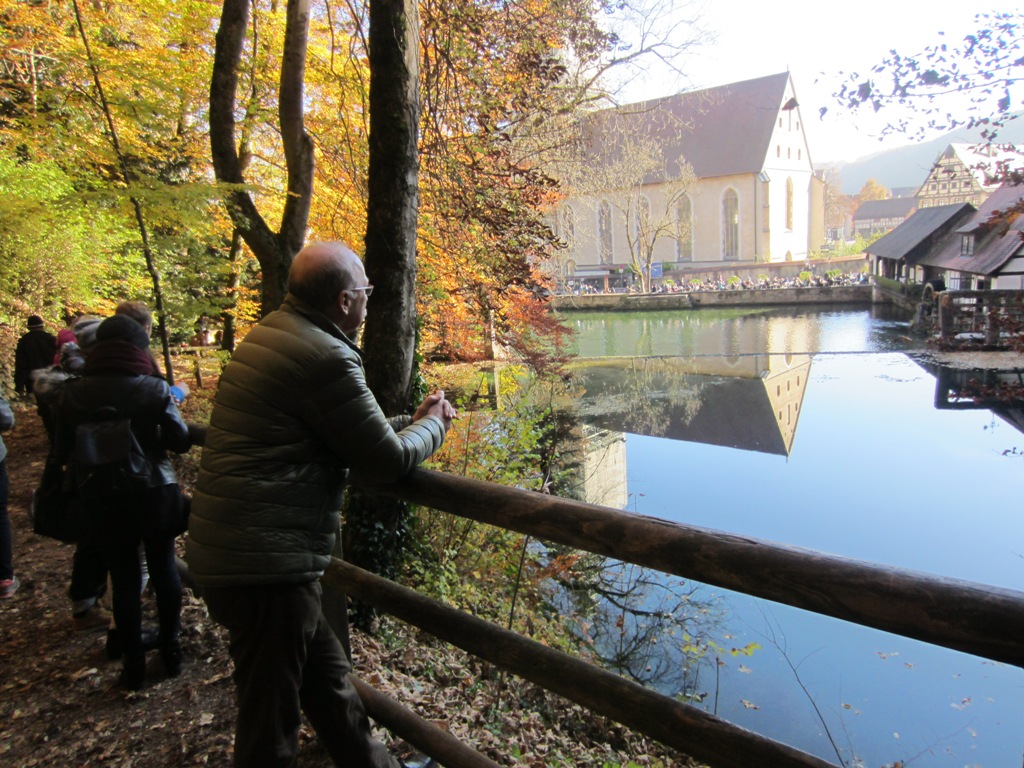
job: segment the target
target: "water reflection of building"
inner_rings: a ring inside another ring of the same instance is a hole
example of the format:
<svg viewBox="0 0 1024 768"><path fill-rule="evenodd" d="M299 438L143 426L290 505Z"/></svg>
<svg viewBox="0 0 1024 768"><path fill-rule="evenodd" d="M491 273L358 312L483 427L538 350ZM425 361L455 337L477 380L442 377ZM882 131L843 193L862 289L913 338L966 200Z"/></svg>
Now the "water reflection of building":
<svg viewBox="0 0 1024 768"><path fill-rule="evenodd" d="M703 309L695 311L684 311L661 313L603 313L573 318L577 334L578 354L582 359L615 356L664 356L721 359L707 364L725 366L716 371L729 375L741 364L743 355L770 353L807 353L821 348L820 325L797 314L789 314L784 310L774 310L770 312Z"/></svg>
<svg viewBox="0 0 1024 768"><path fill-rule="evenodd" d="M936 378L934 401L935 408L941 410L989 410L996 416L1020 432L1024 434L1024 369L1018 367L1008 368L964 368L941 364L932 358L911 356L912 359Z"/></svg>
<svg viewBox="0 0 1024 768"><path fill-rule="evenodd" d="M585 425L582 432L583 452L579 493L581 499L589 503L611 507L617 509L624 509L628 501L626 462L625 437L622 433Z"/></svg>
<svg viewBox="0 0 1024 768"><path fill-rule="evenodd" d="M584 422L602 429L788 456L792 449L811 363L810 355L750 354L728 358L721 356L590 361L577 372L586 394L577 406Z"/></svg>
<svg viewBox="0 0 1024 768"><path fill-rule="evenodd" d="M703 310L652 317L638 313L591 318L581 338L577 380L586 394L571 404L585 426L578 439L582 451L579 495L587 501L617 508L627 507L625 433L722 446L789 457L792 450L811 365L809 350L820 348L819 326L803 317L782 312L760 313Z"/></svg>

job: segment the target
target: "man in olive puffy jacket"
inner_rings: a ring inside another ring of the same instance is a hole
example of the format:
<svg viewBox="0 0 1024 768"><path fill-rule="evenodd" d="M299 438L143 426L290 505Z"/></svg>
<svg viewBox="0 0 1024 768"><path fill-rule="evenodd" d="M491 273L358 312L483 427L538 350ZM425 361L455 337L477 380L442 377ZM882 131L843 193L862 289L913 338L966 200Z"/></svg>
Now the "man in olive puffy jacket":
<svg viewBox="0 0 1024 768"><path fill-rule="evenodd" d="M341 243L315 243L304 248L294 259L289 275L289 292L281 308L264 318L239 345L220 380L191 509L187 554L190 571L201 587L212 617L228 628L239 701L234 766L242 768L295 765L301 711L305 712L336 765L395 768L397 763L371 735L365 711L348 677L349 666L343 649L321 614L319 578L328 565L338 527L343 490L349 470L372 482L388 482L401 478L440 447L456 411L440 392L428 397L413 416L387 420L366 385L360 352L351 339L364 319L371 288L359 257Z"/></svg>

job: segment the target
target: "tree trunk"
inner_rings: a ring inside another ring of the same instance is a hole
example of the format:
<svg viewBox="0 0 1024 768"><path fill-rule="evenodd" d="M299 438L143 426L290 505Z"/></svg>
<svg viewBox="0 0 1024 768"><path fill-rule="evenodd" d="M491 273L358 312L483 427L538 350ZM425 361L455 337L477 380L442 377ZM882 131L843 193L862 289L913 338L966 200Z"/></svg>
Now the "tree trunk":
<svg viewBox="0 0 1024 768"><path fill-rule="evenodd" d="M419 199L417 141L420 106L418 88L418 15L416 3L409 0L371 0L369 44L370 68L370 119L367 223L365 261L368 278L376 288L361 341L367 353L367 382L387 415L404 412L409 405L416 336L415 297L417 220Z"/></svg>
<svg viewBox="0 0 1024 768"><path fill-rule="evenodd" d="M409 410L416 338L415 292L418 198L418 166L417 141L420 106L418 88L418 12L415 0L371 0L369 43L370 71L370 115L368 205L365 262L368 280L376 287L361 341L366 352L367 382L385 413L391 417ZM381 574L396 573L407 528L408 506L395 499L356 494L351 497L345 532L346 553L357 565ZM373 612L357 607L356 622L365 627L371 622Z"/></svg>
<svg viewBox="0 0 1024 768"><path fill-rule="evenodd" d="M289 0L279 96L279 114L282 139L288 171L288 195L285 203L280 233L273 232L257 209L250 195L242 186L245 182L236 141L234 117L239 66L248 24L250 0L225 0L216 37L216 46L210 93L210 131L212 160L217 180L234 186L225 194L227 207L234 223L262 268L262 311L264 315L278 307L284 299L288 269L294 256L302 246L308 221L313 181L313 160L312 143L303 125L304 77L309 15L309 0Z"/></svg>
<svg viewBox="0 0 1024 768"><path fill-rule="evenodd" d="M237 323L236 319L239 297L239 290L241 282L239 263L242 246L241 234L236 227L233 231L228 259L231 265L230 276L226 286L231 305L221 313L222 327L222 334L219 346L221 350L233 352L235 345L235 339Z"/></svg>

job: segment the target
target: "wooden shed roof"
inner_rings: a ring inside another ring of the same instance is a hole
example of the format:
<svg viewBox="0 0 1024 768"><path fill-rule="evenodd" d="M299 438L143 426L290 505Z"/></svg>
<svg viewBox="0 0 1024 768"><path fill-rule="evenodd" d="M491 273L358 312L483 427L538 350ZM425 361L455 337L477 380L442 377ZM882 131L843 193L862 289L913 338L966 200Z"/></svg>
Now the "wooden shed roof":
<svg viewBox="0 0 1024 768"><path fill-rule="evenodd" d="M993 191L978 209L959 222L956 228L934 245L918 263L924 265L980 275L990 275L995 273L1015 254L1024 249L1024 216L1015 215L1001 221L993 221L993 216L998 212L1010 210L1024 199L1024 186L1004 185ZM973 234L976 239L972 256L961 256L962 237L966 234Z"/></svg>
<svg viewBox="0 0 1024 768"><path fill-rule="evenodd" d="M937 238L950 231L975 210L969 203L956 204L919 209L897 227L865 249L868 254L894 260L905 259L910 263L914 263L927 253L927 248Z"/></svg>

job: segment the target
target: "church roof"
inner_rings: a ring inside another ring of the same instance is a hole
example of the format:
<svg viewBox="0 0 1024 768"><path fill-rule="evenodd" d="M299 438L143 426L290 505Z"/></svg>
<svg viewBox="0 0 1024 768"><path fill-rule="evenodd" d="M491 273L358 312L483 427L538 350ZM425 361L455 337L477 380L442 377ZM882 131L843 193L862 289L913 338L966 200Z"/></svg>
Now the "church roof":
<svg viewBox="0 0 1024 768"><path fill-rule="evenodd" d="M590 146L598 156L608 156L614 142L608 142L607 132L612 131L620 135L649 136L665 148L668 175L677 174L681 156L688 161L697 177L702 178L762 172L769 151L770 143L790 80L788 71L777 74L623 106L595 113L588 128ZM798 109L794 99L791 109Z"/></svg>

